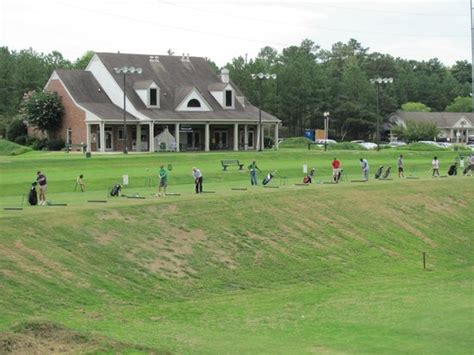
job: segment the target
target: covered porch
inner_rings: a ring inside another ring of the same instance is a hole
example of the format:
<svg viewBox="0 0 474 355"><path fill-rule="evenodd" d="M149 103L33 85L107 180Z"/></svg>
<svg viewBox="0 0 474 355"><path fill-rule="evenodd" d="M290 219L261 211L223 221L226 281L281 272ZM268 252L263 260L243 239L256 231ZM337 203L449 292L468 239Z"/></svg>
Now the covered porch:
<svg viewBox="0 0 474 355"><path fill-rule="evenodd" d="M128 152L185 151L204 151L229 150L237 151L242 150L257 150L260 145L260 140L264 135L260 131L260 126L256 123L234 123L230 124L219 122L212 123L208 122L177 123L169 122L135 122L126 124L126 135L123 122L112 122L102 121L100 122L86 122L86 137L87 151L105 152L118 151L123 151L126 146ZM265 123L262 127L275 141L274 147L278 150L278 141L279 123ZM160 136L166 129L174 138L175 142L171 145L160 142Z"/></svg>

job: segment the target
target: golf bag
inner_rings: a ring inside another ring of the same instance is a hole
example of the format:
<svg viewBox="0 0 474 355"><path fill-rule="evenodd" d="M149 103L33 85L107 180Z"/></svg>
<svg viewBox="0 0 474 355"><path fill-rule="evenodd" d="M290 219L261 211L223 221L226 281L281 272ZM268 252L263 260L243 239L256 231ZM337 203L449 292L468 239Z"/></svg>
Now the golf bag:
<svg viewBox="0 0 474 355"><path fill-rule="evenodd" d="M32 206L34 206L38 204L38 201L36 187L37 182L33 182L28 195L28 203Z"/></svg>
<svg viewBox="0 0 474 355"><path fill-rule="evenodd" d="M314 175L315 171L314 167L309 173L309 174L304 177L303 182L305 184L313 183L312 182L312 178Z"/></svg>
<svg viewBox="0 0 474 355"><path fill-rule="evenodd" d="M263 180L262 183L263 185L267 185L272 179L274 176L276 172L277 171L272 171L274 172L269 172Z"/></svg>
<svg viewBox="0 0 474 355"><path fill-rule="evenodd" d="M375 179L379 179L381 177L383 169L383 168L382 164L381 166L379 166L375 173Z"/></svg>
<svg viewBox="0 0 474 355"><path fill-rule="evenodd" d="M464 170L463 173L464 176L468 175L472 169L472 166L471 165L467 165Z"/></svg>
<svg viewBox="0 0 474 355"><path fill-rule="evenodd" d="M453 176L457 175L457 163L452 164L449 168L448 173L449 176Z"/></svg>
<svg viewBox="0 0 474 355"><path fill-rule="evenodd" d="M122 188L120 184L115 184L117 185L114 185L110 192L110 196L112 197L116 197L120 196L121 192L121 188Z"/></svg>
<svg viewBox="0 0 474 355"><path fill-rule="evenodd" d="M391 172L391 168L389 165L385 171L382 177L384 179L388 179L390 176Z"/></svg>
<svg viewBox="0 0 474 355"><path fill-rule="evenodd" d="M342 179L343 169L340 169L336 175L335 174L334 182L337 183Z"/></svg>

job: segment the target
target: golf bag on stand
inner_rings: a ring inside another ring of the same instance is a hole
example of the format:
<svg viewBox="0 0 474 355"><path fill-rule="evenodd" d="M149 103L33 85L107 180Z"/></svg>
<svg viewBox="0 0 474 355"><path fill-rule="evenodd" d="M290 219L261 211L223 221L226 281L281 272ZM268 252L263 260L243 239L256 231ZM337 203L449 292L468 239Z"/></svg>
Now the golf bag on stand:
<svg viewBox="0 0 474 355"><path fill-rule="evenodd" d="M303 180L304 185L305 184L309 184L312 183L312 179L314 175L315 171L315 168L312 168L308 175L305 176Z"/></svg>
<svg viewBox="0 0 474 355"><path fill-rule="evenodd" d="M263 180L262 183L263 185L267 185L272 179L276 173L277 172L276 170L272 172L269 172Z"/></svg>
<svg viewBox="0 0 474 355"><path fill-rule="evenodd" d="M38 204L38 201L36 187L37 183L35 182L33 182L28 195L28 203L32 206L34 206Z"/></svg>
<svg viewBox="0 0 474 355"><path fill-rule="evenodd" d="M110 192L110 196L113 197L119 197L121 194L121 189L123 187L119 184L115 184L117 185L114 185Z"/></svg>
<svg viewBox="0 0 474 355"><path fill-rule="evenodd" d="M391 173L391 166L389 166L385 171L382 177L384 179L388 179L390 177Z"/></svg>
<svg viewBox="0 0 474 355"><path fill-rule="evenodd" d="M449 168L448 173L449 176L453 176L457 175L457 163L452 164Z"/></svg>
<svg viewBox="0 0 474 355"><path fill-rule="evenodd" d="M383 165L379 166L375 173L375 179L379 179L381 177L383 169Z"/></svg>

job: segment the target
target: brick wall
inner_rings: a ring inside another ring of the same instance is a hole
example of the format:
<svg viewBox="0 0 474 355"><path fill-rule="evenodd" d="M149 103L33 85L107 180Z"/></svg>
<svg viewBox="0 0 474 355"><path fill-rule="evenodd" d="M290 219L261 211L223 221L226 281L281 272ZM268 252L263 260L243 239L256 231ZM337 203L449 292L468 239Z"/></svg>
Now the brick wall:
<svg viewBox="0 0 474 355"><path fill-rule="evenodd" d="M86 128L85 119L86 115L84 111L75 105L73 101L59 80L51 80L46 90L58 93L64 107L64 113L61 127L55 132L50 134L50 137L61 138L66 142L67 134L67 129L71 127L72 133L72 144L77 144L86 143Z"/></svg>

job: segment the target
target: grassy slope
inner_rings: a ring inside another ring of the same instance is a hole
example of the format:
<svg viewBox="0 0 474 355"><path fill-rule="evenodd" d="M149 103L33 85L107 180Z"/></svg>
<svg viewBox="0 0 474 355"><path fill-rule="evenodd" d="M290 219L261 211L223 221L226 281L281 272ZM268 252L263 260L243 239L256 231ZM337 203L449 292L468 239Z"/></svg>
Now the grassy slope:
<svg viewBox="0 0 474 355"><path fill-rule="evenodd" d="M9 140L0 139L0 156L11 155L20 155L25 153L31 151L31 148L25 146L19 145L13 142L7 141Z"/></svg>
<svg viewBox="0 0 474 355"><path fill-rule="evenodd" d="M382 352L409 352L468 353L472 347L472 223L470 212L474 207L474 196L471 178L382 182L365 184L315 185L308 187L285 186L278 190L229 191L230 186L248 184L247 175L234 171L223 173L219 171L218 160L233 153L198 154L128 157L95 157L89 161L77 156L39 155L37 160L56 181L50 190L72 205L67 209L29 208L21 214L5 213L0 220L2 235L0 242L1 303L0 328L7 329L16 321L30 318L51 320L81 331L90 331L128 343L181 352ZM83 195L68 193L70 170L87 171L95 190L84 195L101 197L113 179L125 169L138 180L147 166L159 164L163 157L174 164L172 179L176 190L189 191L189 167L196 164L206 173L207 181L218 194L137 201L122 199L111 201L107 206L85 206ZM241 160L249 160L256 156L263 170L278 166L295 181L301 181L301 163L326 164L334 153L283 152L279 153L240 153ZM30 177L31 168L25 166L31 159L28 154L5 163L1 181L3 201L22 191L19 184ZM413 172L426 176L431 153L407 154ZM341 151L344 167L358 178L357 153ZM372 165L396 159L393 152L367 153ZM428 271L421 271L421 254L424 250L428 255ZM442 156L442 160L452 159L452 154Z"/></svg>

